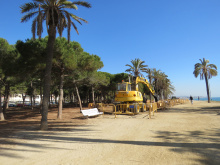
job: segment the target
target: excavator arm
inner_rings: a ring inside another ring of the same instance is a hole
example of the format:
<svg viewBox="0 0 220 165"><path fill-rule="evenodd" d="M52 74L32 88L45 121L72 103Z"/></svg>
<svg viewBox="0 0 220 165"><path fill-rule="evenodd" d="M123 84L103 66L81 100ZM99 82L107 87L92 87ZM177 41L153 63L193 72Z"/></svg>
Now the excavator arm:
<svg viewBox="0 0 220 165"><path fill-rule="evenodd" d="M153 96L155 95L155 92L152 87L149 83L147 79L140 77L136 77L136 90L138 91L138 85L137 84L140 83L145 84L148 88Z"/></svg>

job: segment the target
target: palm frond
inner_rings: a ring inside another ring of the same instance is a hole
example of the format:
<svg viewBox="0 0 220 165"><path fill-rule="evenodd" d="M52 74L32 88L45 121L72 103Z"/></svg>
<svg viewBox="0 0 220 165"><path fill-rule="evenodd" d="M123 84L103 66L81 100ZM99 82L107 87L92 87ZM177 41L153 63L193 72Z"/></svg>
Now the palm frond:
<svg viewBox="0 0 220 165"><path fill-rule="evenodd" d="M217 70L213 69L210 69L209 72L210 75L213 76L217 76L218 73Z"/></svg>
<svg viewBox="0 0 220 165"><path fill-rule="evenodd" d="M217 66L213 64L208 64L207 67L213 68L217 70Z"/></svg>
<svg viewBox="0 0 220 165"><path fill-rule="evenodd" d="M125 72L131 72L133 70L131 69L126 69Z"/></svg>
<svg viewBox="0 0 220 165"><path fill-rule="evenodd" d="M40 40L41 38L41 36L43 31L43 27L42 23L43 21L42 20L42 16L40 15L38 15L37 20L37 34Z"/></svg>
<svg viewBox="0 0 220 165"><path fill-rule="evenodd" d="M124 65L127 66L131 68L132 68L132 66L128 64Z"/></svg>
<svg viewBox="0 0 220 165"><path fill-rule="evenodd" d="M70 41L70 37L71 23L72 23L71 18L69 12L65 11L64 12L67 19L67 31L68 35L67 33L68 37L67 35L68 41L69 42Z"/></svg>
<svg viewBox="0 0 220 165"><path fill-rule="evenodd" d="M27 22L29 20L39 12L37 10L36 12L32 12L25 15L21 18L21 22L24 23L22 22Z"/></svg>
<svg viewBox="0 0 220 165"><path fill-rule="evenodd" d="M34 2L35 3L25 3L24 5L20 6L21 10L21 14L22 13L28 12L32 10L36 10L38 8L38 4Z"/></svg>
<svg viewBox="0 0 220 165"><path fill-rule="evenodd" d="M78 20L84 21L83 22L87 23L89 22L84 19L72 14L70 14L73 19L77 21L77 22L81 24L82 23Z"/></svg>
<svg viewBox="0 0 220 165"><path fill-rule="evenodd" d="M46 1L44 0L32 0L32 1L40 3L44 3Z"/></svg>
<svg viewBox="0 0 220 165"><path fill-rule="evenodd" d="M33 21L32 26L32 30L33 40L35 40L36 29L36 25L37 19L36 17Z"/></svg>
<svg viewBox="0 0 220 165"><path fill-rule="evenodd" d="M48 9L45 13L46 21L47 32L48 32L48 28L50 19L50 14Z"/></svg>
<svg viewBox="0 0 220 165"><path fill-rule="evenodd" d="M62 33L65 27L66 29L67 25L67 22L64 16L60 11L58 14L59 16L58 25L57 29L58 27L58 32L60 36L61 37L62 37Z"/></svg>
<svg viewBox="0 0 220 165"><path fill-rule="evenodd" d="M200 73L200 69L195 69L193 73L195 77L199 77L198 76Z"/></svg>
<svg viewBox="0 0 220 165"><path fill-rule="evenodd" d="M90 3L83 1L76 1L72 3L78 5L85 7L90 8L92 7Z"/></svg>
<svg viewBox="0 0 220 165"><path fill-rule="evenodd" d="M72 25L79 36L78 28L77 30L77 28L73 22L72 21Z"/></svg>
<svg viewBox="0 0 220 165"><path fill-rule="evenodd" d="M82 25L82 23L78 20L80 19L77 19L75 15L71 14L70 13L71 18L72 18L80 24Z"/></svg>
<svg viewBox="0 0 220 165"><path fill-rule="evenodd" d="M58 0L57 6L58 4L58 6L68 0Z"/></svg>
<svg viewBox="0 0 220 165"><path fill-rule="evenodd" d="M60 8L66 8L78 10L78 7L76 5L69 1L65 1L59 4L61 5Z"/></svg>

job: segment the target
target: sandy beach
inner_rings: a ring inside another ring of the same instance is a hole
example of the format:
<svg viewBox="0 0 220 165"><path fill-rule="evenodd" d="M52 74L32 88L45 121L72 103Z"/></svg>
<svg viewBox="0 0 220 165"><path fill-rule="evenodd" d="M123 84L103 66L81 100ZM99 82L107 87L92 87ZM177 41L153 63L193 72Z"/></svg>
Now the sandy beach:
<svg viewBox="0 0 220 165"><path fill-rule="evenodd" d="M67 108L63 110L63 120L56 120L56 110L49 112L49 131L38 131L39 125L40 115L36 115L30 114L28 118L23 118L18 115L16 119L0 122L1 129L0 144L0 165L88 165L93 165L97 164L104 165L114 164L135 165L143 164L158 165L209 165L220 164L220 102L215 102L209 103L202 101L194 101L193 106L189 103L185 104L176 105L165 110L160 110L149 120L147 113L141 113L135 116L119 115L115 120L114 115L107 115L86 119L81 118L82 114L80 114L78 109Z"/></svg>

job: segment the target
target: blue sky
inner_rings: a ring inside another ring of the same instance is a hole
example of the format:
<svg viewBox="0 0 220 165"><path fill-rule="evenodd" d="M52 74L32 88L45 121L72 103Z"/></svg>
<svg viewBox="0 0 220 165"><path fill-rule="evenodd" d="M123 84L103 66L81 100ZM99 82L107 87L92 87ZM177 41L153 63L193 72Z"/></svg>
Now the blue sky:
<svg viewBox="0 0 220 165"><path fill-rule="evenodd" d="M199 59L206 58L212 63L220 67L220 0L139 0L135 1L127 0L86 0L92 4L92 9L87 9L80 7L78 11L73 11L74 14L87 20L89 24L78 25L79 36L73 29L71 33L71 39L80 43L86 52L100 56L105 66L100 71L108 72L113 74L125 72L127 68L125 65L135 58L139 58L144 61L151 68L155 68L165 73L172 82L176 90L174 95L181 96L206 96L205 81L194 77L193 72L195 63L199 62ZM0 37L6 39L11 44L15 44L17 40L24 40L32 37L31 30L31 20L27 23L19 23L22 16L19 6L32 0L25 0L19 1L13 0L1 1L0 20ZM215 97L220 96L220 76L210 79L211 96ZM44 36L47 36L45 28ZM67 36L65 32L63 36Z"/></svg>

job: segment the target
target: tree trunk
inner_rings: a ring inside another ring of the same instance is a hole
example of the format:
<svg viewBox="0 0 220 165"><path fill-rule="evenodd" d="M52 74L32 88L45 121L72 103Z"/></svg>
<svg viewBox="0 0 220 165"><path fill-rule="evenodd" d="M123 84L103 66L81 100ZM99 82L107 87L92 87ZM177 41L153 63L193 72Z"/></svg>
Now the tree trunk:
<svg viewBox="0 0 220 165"><path fill-rule="evenodd" d="M207 91L208 103L212 102L210 100L210 98L209 87L207 74L205 74L205 75L206 89Z"/></svg>
<svg viewBox="0 0 220 165"><path fill-rule="evenodd" d="M73 103L73 96L74 98L72 91L70 94L70 102Z"/></svg>
<svg viewBox="0 0 220 165"><path fill-rule="evenodd" d="M59 101L58 106L59 104L58 110L58 114L57 118L60 119L62 119L62 115L63 101L63 87L64 75L64 71L63 73L64 69L62 68L60 80L59 93L60 91L59 97Z"/></svg>
<svg viewBox="0 0 220 165"><path fill-rule="evenodd" d="M31 79L31 108L33 111L33 83Z"/></svg>
<svg viewBox="0 0 220 165"><path fill-rule="evenodd" d="M0 119L1 121L5 120L2 107L1 105L2 101L1 97L2 99L1 91L1 87L0 89Z"/></svg>
<svg viewBox="0 0 220 165"><path fill-rule="evenodd" d="M53 93L51 91L50 98L50 102L53 102Z"/></svg>
<svg viewBox="0 0 220 165"><path fill-rule="evenodd" d="M23 105L24 108L24 101L25 103L26 94L25 96L22 92Z"/></svg>
<svg viewBox="0 0 220 165"><path fill-rule="evenodd" d="M42 84L41 82L40 89L40 112L42 116L42 102L43 98L42 93Z"/></svg>
<svg viewBox="0 0 220 165"><path fill-rule="evenodd" d="M150 86L152 83L152 78L150 73L149 80ZM152 93L150 91L150 103L152 99Z"/></svg>
<svg viewBox="0 0 220 165"><path fill-rule="evenodd" d="M94 87L92 87L92 95L93 103L95 106L95 96L94 91Z"/></svg>
<svg viewBox="0 0 220 165"><path fill-rule="evenodd" d="M77 85L75 83L75 87L77 94L80 107L80 110L82 110L82 105L81 100L78 89Z"/></svg>
<svg viewBox="0 0 220 165"><path fill-rule="evenodd" d="M40 129L43 130L47 130L48 128L48 123L47 119L48 115L48 106L50 94L51 77L52 61L53 57L53 53L54 45L56 37L56 26L54 25L49 25L48 34L49 35L48 39L47 48L46 65L44 79L43 96L42 114L41 124Z"/></svg>
<svg viewBox="0 0 220 165"><path fill-rule="evenodd" d="M9 91L10 89L9 84L10 83L6 82L5 91L5 97L3 107L3 112L5 116L6 112L7 107L8 109L9 95Z"/></svg>

